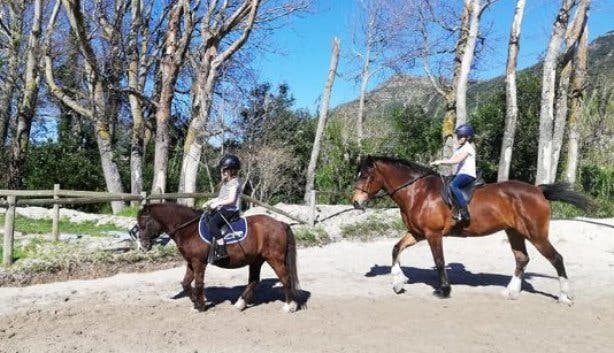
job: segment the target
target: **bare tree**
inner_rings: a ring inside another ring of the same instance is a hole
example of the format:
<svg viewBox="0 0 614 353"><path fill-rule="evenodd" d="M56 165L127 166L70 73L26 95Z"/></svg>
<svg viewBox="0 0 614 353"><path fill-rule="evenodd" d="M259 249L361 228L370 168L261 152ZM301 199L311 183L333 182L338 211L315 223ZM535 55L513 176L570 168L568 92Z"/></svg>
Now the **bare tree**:
<svg viewBox="0 0 614 353"><path fill-rule="evenodd" d="M517 0L509 41L506 71L506 110L505 127L502 141L497 182L508 180L510 171L517 120L518 110L517 102L516 79L517 58L519 47L519 39L525 4L525 0Z"/></svg>
<svg viewBox="0 0 614 353"><path fill-rule="evenodd" d="M567 51L562 57L559 62L560 70L556 95L554 117L554 122L552 138L553 142L552 149L552 157L550 174L553 182L556 177L566 124L568 113L568 99L569 83L572 72L572 59L577 49L577 44L581 35L585 28L585 25L588 19L588 11L591 0L580 0L572 22L569 25L565 34L565 44Z"/></svg>
<svg viewBox="0 0 614 353"><path fill-rule="evenodd" d="M309 163L307 171L306 184L304 199L305 202L309 202L311 193L314 189L315 179L315 172L322 138L326 122L328 112L330 97L336 74L338 62L340 41L336 36L333 40L332 49L331 60L328 72L328 77L324 88L317 127Z"/></svg>
<svg viewBox="0 0 614 353"><path fill-rule="evenodd" d="M565 178L568 183L575 184L579 158L578 154L579 138L579 126L584 119L584 97L586 89L586 79L588 55L588 24L584 22L584 29L580 38L574 61L574 71L572 81L572 86L568 133L568 148Z"/></svg>
<svg viewBox="0 0 614 353"><path fill-rule="evenodd" d="M154 165L154 176L151 190L155 193L164 193L166 189L169 142L169 122L171 115L171 106L174 97L177 80L180 70L184 63L189 45L192 38L192 33L197 20L197 12L201 0L196 1L192 7L189 0L176 0L172 6L169 17L167 30L163 47L163 56L159 71L160 80L159 97L159 103L156 113L156 123ZM215 7L216 1L210 1L211 6Z"/></svg>
<svg viewBox="0 0 614 353"><path fill-rule="evenodd" d="M48 26L45 49L45 78L50 91L59 101L82 116L90 119L95 125L95 131L103 172L105 179L107 190L113 193L119 193L123 192L119 171L114 156L111 127L117 116L110 116L117 113L116 108L109 104L109 97L113 95L111 88L116 87L118 78L111 77L103 70L101 58L97 57L96 51L95 38L87 33L88 23L85 18L80 0L61 0L65 12L71 28L84 59L84 67L87 77L87 83L88 91L83 94L89 102L89 108L56 83L53 72L53 60L50 53L51 39L58 7L56 7ZM120 33L123 22L123 10L126 4L117 1L115 11L116 18L111 25L105 15L99 12L96 16L102 32L100 38L104 39L109 43L117 43L116 36ZM119 212L123 207L123 202L114 200L111 204L114 213ZM106 58L114 62L117 58L112 54ZM100 9L98 2L95 9ZM112 71L109 75L115 75Z"/></svg>
<svg viewBox="0 0 614 353"><path fill-rule="evenodd" d="M28 40L24 78L24 87L18 107L17 114L15 134L12 140L12 146L11 161L9 171L9 188L14 189L21 189L23 186L23 175L30 136L30 132L37 102L39 86L39 71L40 43L42 12L42 0L34 0L33 7L32 25Z"/></svg>
<svg viewBox="0 0 614 353"><path fill-rule="evenodd" d="M0 146L4 146L6 141L13 110L15 97L18 89L19 69L19 64L22 53L23 21L25 12L27 7L25 2L18 0L9 0L0 4L0 53L4 54L5 65L0 67Z"/></svg>
<svg viewBox="0 0 614 353"><path fill-rule="evenodd" d="M542 80L542 93L541 100L538 151L537 170L535 183L538 185L552 182L554 177L551 174L553 142L552 137L554 114L553 108L554 104L557 60L567 25L570 13L574 0L563 0L554 23L552 32L544 60Z"/></svg>
<svg viewBox="0 0 614 353"><path fill-rule="evenodd" d="M466 107L466 92L470 72L474 59L479 31L479 22L482 15L496 0L488 0L483 4L478 0L464 0L463 7L456 27L449 16L446 3L424 1L418 9L418 15L420 19L420 31L423 43L422 55L424 70L436 90L444 99L446 109L442 126L442 136L444 140L443 154L447 156L452 154L452 135L455 127L465 122L467 118ZM431 69L430 60L431 56L448 53L453 51L454 55L452 77L449 81L434 76ZM458 38L453 50L439 45L437 40L432 39L432 31L428 29L433 23L448 33L458 33ZM448 168L447 173L452 169Z"/></svg>
<svg viewBox="0 0 614 353"><path fill-rule="evenodd" d="M222 68L228 65L233 56L243 47L250 37L256 25L262 26L288 16L293 13L304 9L310 4L311 0L276 1L247 0L225 1L221 4L216 1L209 2L201 21L200 38L200 45L198 49L198 66L197 73L199 89L199 115L191 119L184 145L179 187L180 192L195 192L198 171L203 147L209 134L205 131L208 126L214 99L214 91L219 82L220 73ZM267 6L260 9L264 2Z"/></svg>

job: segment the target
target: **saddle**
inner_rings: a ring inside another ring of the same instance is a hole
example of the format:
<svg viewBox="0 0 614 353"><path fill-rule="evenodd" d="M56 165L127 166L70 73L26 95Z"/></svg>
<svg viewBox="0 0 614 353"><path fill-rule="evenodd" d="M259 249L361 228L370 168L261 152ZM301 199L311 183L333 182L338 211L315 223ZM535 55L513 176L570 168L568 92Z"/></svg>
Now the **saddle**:
<svg viewBox="0 0 614 353"><path fill-rule="evenodd" d="M210 214L206 212L201 217L199 224L199 234L202 240L211 246L207 256L207 262L216 265L222 265L229 262L228 254L225 249L226 245L238 243L245 239L248 234L247 221L244 217L240 217L238 212L235 213L230 217L226 219L227 223L220 228L221 234L221 238L215 240L207 226Z"/></svg>
<svg viewBox="0 0 614 353"><path fill-rule="evenodd" d="M454 197L450 188L450 184L454 176L453 175L447 176L441 176L443 184L441 194L444 201L451 209L457 208L456 202ZM471 183L460 189L460 190L468 204L471 201L473 193L475 189L486 184L480 172L478 172L475 180Z"/></svg>

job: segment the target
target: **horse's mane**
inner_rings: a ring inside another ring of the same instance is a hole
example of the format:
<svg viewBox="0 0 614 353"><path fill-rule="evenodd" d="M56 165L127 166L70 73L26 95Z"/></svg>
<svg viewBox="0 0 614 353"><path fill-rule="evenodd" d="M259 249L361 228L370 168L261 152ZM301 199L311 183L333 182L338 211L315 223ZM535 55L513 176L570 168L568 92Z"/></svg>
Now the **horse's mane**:
<svg viewBox="0 0 614 353"><path fill-rule="evenodd" d="M145 212L147 212L153 208L171 208L175 209L175 212L182 213L193 213L202 214L203 210L172 202L165 202L163 203L157 203L147 204L142 207L139 211L139 215Z"/></svg>
<svg viewBox="0 0 614 353"><path fill-rule="evenodd" d="M393 164L402 166L410 169L423 175L438 175L439 173L432 169L419 163L400 158L385 156L368 156L361 162L360 169L362 171L373 166L375 162L380 162L386 164Z"/></svg>

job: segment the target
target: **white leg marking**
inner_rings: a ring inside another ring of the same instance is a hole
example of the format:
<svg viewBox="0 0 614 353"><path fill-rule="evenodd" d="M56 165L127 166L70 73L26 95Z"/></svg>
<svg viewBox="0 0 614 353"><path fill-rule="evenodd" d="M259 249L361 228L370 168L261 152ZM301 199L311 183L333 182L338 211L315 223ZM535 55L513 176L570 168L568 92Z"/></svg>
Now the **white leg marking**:
<svg viewBox="0 0 614 353"><path fill-rule="evenodd" d="M559 303L566 304L570 306L573 305L573 296L570 295L570 288L568 279L563 277L559 277L560 285L560 294L558 300Z"/></svg>
<svg viewBox="0 0 614 353"><path fill-rule="evenodd" d="M288 313L292 313L296 311L298 307L297 303L294 301L293 301L289 303L285 303L282 309L284 312Z"/></svg>
<svg viewBox="0 0 614 353"><path fill-rule="evenodd" d="M394 292L398 294L399 293L403 290L403 285L409 281L409 280L404 274L400 266L399 261L392 266L391 270L391 274L393 278L392 285L393 283L393 288Z"/></svg>
<svg viewBox="0 0 614 353"><path fill-rule="evenodd" d="M236 302L234 305L236 309L240 310L240 311L246 308L246 306L247 306L245 301L241 296Z"/></svg>
<svg viewBox="0 0 614 353"><path fill-rule="evenodd" d="M518 299L520 294L522 282L522 277L514 275L513 274L512 278L506 288L502 293L505 298L513 300Z"/></svg>

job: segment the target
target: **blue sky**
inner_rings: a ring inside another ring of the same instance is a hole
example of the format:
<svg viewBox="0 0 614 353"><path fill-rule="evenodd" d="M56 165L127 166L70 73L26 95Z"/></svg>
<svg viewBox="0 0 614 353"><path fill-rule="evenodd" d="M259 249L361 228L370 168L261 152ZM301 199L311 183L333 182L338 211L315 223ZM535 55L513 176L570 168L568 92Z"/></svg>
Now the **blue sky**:
<svg viewBox="0 0 614 353"><path fill-rule="evenodd" d="M270 38L271 44L279 53L263 55L256 63L256 68L260 73L261 81L267 81L274 85L285 82L289 85L292 93L296 100L295 108L306 108L313 112L317 112L330 61L332 37L337 36L341 41L342 56L351 44L350 18L354 9L355 0L315 0L314 11L292 21L291 25L275 32ZM543 54L548 43L553 22L560 4L560 0L527 0L520 38L519 69L535 64ZM481 71L472 73L476 78L487 79L504 74L507 52L507 43L516 0L499 0L483 15L482 24L491 27L487 41L490 48L488 59L481 64ZM589 41L614 29L614 0L592 0L589 18ZM343 77L336 77L331 100L331 107L355 99L358 95L358 87L356 83ZM369 90L388 77L384 76L371 79ZM340 60L338 73L348 72L347 62ZM413 73L422 74L422 70L418 69Z"/></svg>

